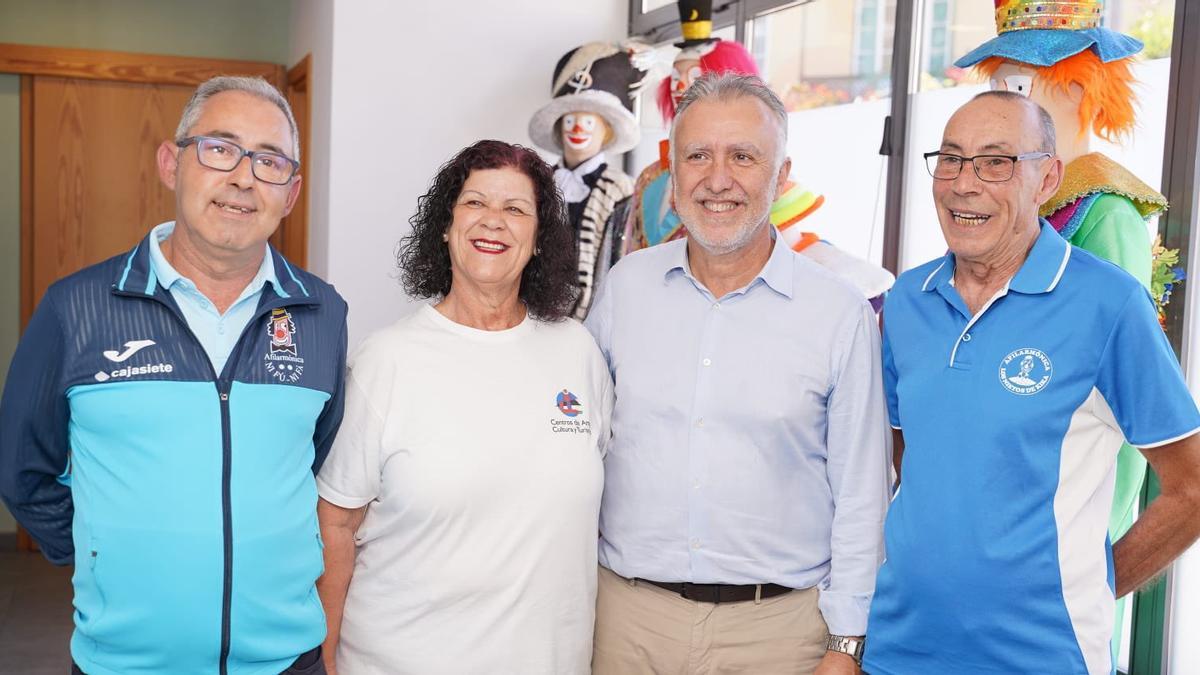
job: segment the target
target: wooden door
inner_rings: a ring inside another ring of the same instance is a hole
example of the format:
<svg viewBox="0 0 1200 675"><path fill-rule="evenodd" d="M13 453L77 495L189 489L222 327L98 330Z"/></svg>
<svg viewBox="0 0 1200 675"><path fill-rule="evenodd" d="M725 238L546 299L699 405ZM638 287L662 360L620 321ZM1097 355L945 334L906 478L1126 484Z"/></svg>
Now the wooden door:
<svg viewBox="0 0 1200 675"><path fill-rule="evenodd" d="M163 140L174 137L176 125L193 88L186 86L35 76L27 88L31 133L32 185L30 259L31 303L34 307L50 284L74 271L132 248L153 226L174 217L174 193L160 183L154 159L156 150Z"/></svg>

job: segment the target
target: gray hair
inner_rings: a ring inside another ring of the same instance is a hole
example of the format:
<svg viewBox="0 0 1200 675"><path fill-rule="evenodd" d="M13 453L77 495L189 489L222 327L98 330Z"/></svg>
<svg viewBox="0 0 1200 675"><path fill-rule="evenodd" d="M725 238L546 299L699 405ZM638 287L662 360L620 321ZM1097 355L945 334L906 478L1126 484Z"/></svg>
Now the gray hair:
<svg viewBox="0 0 1200 675"><path fill-rule="evenodd" d="M1049 113L1038 103L1029 97L1014 91L998 90L988 90L976 95L972 100L988 97L998 98L1005 101L1016 102L1027 106L1031 106L1038 118L1040 135L1038 151L1056 154L1056 131L1053 119Z"/></svg>
<svg viewBox="0 0 1200 675"><path fill-rule="evenodd" d="M184 108L175 136L177 142L183 140L200 118L204 104L212 97L225 91L240 91L274 104L285 116L288 122L292 138L292 158L300 162L299 134L295 118L288 102L276 88L261 77L225 76L216 76L199 85Z"/></svg>
<svg viewBox="0 0 1200 675"><path fill-rule="evenodd" d="M697 103L707 101L726 102L746 97L755 98L768 108L778 119L779 137L779 148L777 154L777 166L781 165L787 154L786 149L788 122L787 111L782 101L758 76L737 74L733 72L715 73L710 71L694 81L685 92L676 108L669 134L671 153L673 157L675 145L675 133L681 119L688 108Z"/></svg>

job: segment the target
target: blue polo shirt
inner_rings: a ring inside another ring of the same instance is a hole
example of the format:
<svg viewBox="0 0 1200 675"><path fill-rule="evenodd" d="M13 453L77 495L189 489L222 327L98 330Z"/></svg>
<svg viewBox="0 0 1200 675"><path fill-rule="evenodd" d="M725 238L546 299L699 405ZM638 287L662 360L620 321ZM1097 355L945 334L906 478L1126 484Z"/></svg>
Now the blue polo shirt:
<svg viewBox="0 0 1200 675"><path fill-rule="evenodd" d="M869 619L864 670L874 675L908 675L914 673L1042 673L1058 675L1114 672L1109 644L1114 620L1113 571L1107 521L1113 494L1116 457L1124 437L1134 446L1154 448L1200 431L1200 418L1145 288L1118 267L1068 244L1043 220L1040 234L1019 272L973 317L953 284L955 261L952 253L901 275L885 303L883 353L885 387L892 426L904 430L902 483L888 514L885 529L886 560L880 571Z"/></svg>

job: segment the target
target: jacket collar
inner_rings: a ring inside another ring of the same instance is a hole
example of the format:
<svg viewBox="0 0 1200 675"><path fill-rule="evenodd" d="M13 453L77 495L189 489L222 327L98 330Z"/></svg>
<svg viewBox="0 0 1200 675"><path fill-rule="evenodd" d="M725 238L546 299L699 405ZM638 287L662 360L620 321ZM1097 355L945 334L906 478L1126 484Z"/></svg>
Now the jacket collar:
<svg viewBox="0 0 1200 675"><path fill-rule="evenodd" d="M124 264L119 267L113 282L113 290L125 294L141 295L151 297L155 296L160 288L151 258L151 245L150 237L155 236L151 230L136 247L124 256ZM274 275L270 287L278 298L292 301L285 304L299 303L318 304L319 299L311 294L292 267L280 253L268 244L267 252Z"/></svg>

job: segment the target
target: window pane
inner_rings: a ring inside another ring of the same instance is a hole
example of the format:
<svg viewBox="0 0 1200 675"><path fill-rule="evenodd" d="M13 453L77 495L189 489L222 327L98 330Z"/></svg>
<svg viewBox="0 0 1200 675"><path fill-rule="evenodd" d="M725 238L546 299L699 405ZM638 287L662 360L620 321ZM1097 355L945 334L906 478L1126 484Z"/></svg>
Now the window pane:
<svg viewBox="0 0 1200 675"><path fill-rule="evenodd" d="M811 231L849 253L878 262L882 256L884 194L886 183L886 158L879 154L884 120L890 111L890 79L896 0L859 0L855 2L813 2L755 16L748 25L747 36L764 78L789 108L789 148L793 180L824 196L824 204L799 225L806 231Z"/></svg>
<svg viewBox="0 0 1200 675"><path fill-rule="evenodd" d="M656 9L667 6L676 4L675 0L641 0L642 13L647 13Z"/></svg>

